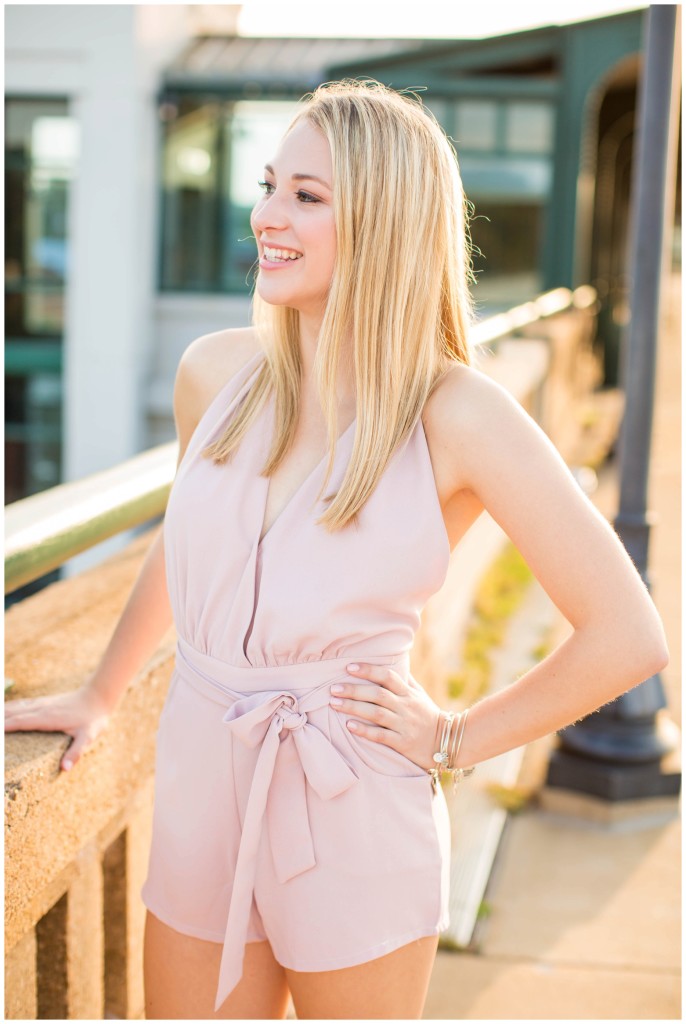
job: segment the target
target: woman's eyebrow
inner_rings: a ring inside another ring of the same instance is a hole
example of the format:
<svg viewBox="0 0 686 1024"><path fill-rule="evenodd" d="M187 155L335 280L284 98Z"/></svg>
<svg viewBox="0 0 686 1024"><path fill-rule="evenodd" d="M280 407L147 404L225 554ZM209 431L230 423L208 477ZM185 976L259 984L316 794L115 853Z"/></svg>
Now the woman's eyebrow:
<svg viewBox="0 0 686 1024"><path fill-rule="evenodd" d="M304 173L295 173L291 176L293 180L310 180L317 181L331 191L331 186L325 181L316 175ZM265 164L265 170L274 175L274 171L270 164Z"/></svg>

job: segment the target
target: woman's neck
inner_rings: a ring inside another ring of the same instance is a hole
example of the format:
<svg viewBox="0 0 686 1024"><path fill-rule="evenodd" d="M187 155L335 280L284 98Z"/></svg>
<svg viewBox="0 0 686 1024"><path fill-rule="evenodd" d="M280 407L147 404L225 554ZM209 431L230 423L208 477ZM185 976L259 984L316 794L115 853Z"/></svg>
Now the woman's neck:
<svg viewBox="0 0 686 1024"><path fill-rule="evenodd" d="M311 401L318 406L318 397L315 385L313 368L322 322L322 316L311 316L300 312L300 346L302 365L302 381L303 399L307 402ZM348 369L345 365L339 365L337 392L340 404L344 408L355 409L355 389L352 368Z"/></svg>

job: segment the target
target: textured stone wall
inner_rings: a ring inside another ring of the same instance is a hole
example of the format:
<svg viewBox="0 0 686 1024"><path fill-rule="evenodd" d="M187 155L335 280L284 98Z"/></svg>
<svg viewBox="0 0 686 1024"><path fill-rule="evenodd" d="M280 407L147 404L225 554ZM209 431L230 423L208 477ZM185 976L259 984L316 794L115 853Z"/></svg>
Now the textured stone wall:
<svg viewBox="0 0 686 1024"><path fill-rule="evenodd" d="M174 639L171 630L152 660L128 688L108 727L68 773L58 771L59 760L70 739L61 733L12 733L6 735L5 835L5 1014L8 1019L66 1018L142 1017L142 933L145 910L138 896L147 865L151 821L155 736L158 717L171 673ZM80 684L95 667L124 606L152 536L152 530L99 567L53 585L12 608L5 614L6 673L14 682L9 699L68 691Z"/></svg>

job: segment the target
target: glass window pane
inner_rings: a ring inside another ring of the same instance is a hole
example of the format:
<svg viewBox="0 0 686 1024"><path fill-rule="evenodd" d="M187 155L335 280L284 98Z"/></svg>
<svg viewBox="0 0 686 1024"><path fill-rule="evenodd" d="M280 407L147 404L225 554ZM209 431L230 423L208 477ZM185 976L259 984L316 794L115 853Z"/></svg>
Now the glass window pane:
<svg viewBox="0 0 686 1024"><path fill-rule="evenodd" d="M182 97L175 103L164 103L160 112L164 122L162 170L163 189L162 238L162 288L174 290L216 290L218 277L219 233L219 147L220 105L218 101L194 97Z"/></svg>
<svg viewBox="0 0 686 1024"><path fill-rule="evenodd" d="M5 382L6 423L5 432L5 504L57 485L61 478L61 437L62 387L60 375L38 373L23 377L7 376Z"/></svg>
<svg viewBox="0 0 686 1024"><path fill-rule="evenodd" d="M495 149L497 144L497 105L494 101L486 100L461 100L456 103L456 119L455 136L458 155L462 149L490 150Z"/></svg>
<svg viewBox="0 0 686 1024"><path fill-rule="evenodd" d="M68 207L70 186L77 170L79 155L79 123L70 116L67 99L28 99L8 96L5 103L5 331L6 335L5 422L5 499L8 503L58 484L61 478L61 438L62 400L61 355L64 326L64 294L68 270Z"/></svg>
<svg viewBox="0 0 686 1024"><path fill-rule="evenodd" d="M433 115L446 132L450 133L452 129L451 105L449 100L439 97L426 99L424 94L420 93L423 106L427 108Z"/></svg>
<svg viewBox="0 0 686 1024"><path fill-rule="evenodd" d="M296 103L279 101L241 101L236 103L226 125L229 155L224 180L224 233L223 288L235 292L249 292L252 288L253 276L251 272L256 260L256 245L250 225L250 213L261 193L257 182L263 178L265 164L271 160L285 131L297 109Z"/></svg>
<svg viewBox="0 0 686 1024"><path fill-rule="evenodd" d="M472 258L477 281L473 291L480 318L532 299L541 291L541 251L545 208L543 204L528 202L501 202L485 200L476 202L473 216L470 221L470 231L473 244L480 251Z"/></svg>
<svg viewBox="0 0 686 1024"><path fill-rule="evenodd" d="M13 338L58 335L62 334L64 317L63 292L66 278L68 249L67 222L69 185L75 171L79 152L79 125L68 113L65 101L37 101L10 99L6 105L6 240L5 257L6 279L6 332Z"/></svg>
<svg viewBox="0 0 686 1024"><path fill-rule="evenodd" d="M460 168L465 191L470 199L489 198L500 202L536 199L541 200L547 199L550 192L552 180L552 163L549 157L519 157L502 155L482 156L468 154L460 157Z"/></svg>
<svg viewBox="0 0 686 1024"><path fill-rule="evenodd" d="M553 142L554 113L551 105L547 103L521 102L511 102L506 106L506 137L505 144L507 149L514 152L547 153L552 150Z"/></svg>

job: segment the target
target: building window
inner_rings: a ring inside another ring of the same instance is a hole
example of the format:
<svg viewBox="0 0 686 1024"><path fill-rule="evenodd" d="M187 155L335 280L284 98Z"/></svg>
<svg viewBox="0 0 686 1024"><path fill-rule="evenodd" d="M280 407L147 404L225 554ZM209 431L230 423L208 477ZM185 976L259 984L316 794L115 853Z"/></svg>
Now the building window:
<svg viewBox="0 0 686 1024"><path fill-rule="evenodd" d="M62 356L65 287L68 270L68 240L67 217L70 182L77 164L79 144L78 123L69 116L67 100L7 98L5 106L6 231L5 240L5 327L6 341L5 372L6 431L5 438L5 496L6 504L58 484L61 480Z"/></svg>
<svg viewBox="0 0 686 1024"><path fill-rule="evenodd" d="M495 101L485 100L459 100L455 106L455 135L458 154L461 149L483 151L491 151L497 149L498 113L498 107Z"/></svg>
<svg viewBox="0 0 686 1024"><path fill-rule="evenodd" d="M477 280L473 294L483 315L532 299L542 288L542 250L545 219L552 186L552 159L555 111L551 103L538 100L517 100L500 97L454 100L456 148L465 192L473 207L474 215L470 225L471 238L476 249L473 262Z"/></svg>
<svg viewBox="0 0 686 1024"><path fill-rule="evenodd" d="M509 102L506 106L505 137L505 147L509 152L546 154L552 152L553 142L554 113L551 105L547 103L525 102Z"/></svg>
<svg viewBox="0 0 686 1024"><path fill-rule="evenodd" d="M482 315L488 315L530 300L540 293L542 287L541 256L545 210L544 204L530 201L500 201L485 198L474 201L474 215L470 225L471 240L478 251L472 258L476 279L473 295L478 309Z"/></svg>
<svg viewBox="0 0 686 1024"><path fill-rule="evenodd" d="M163 291L189 291L249 294L252 286L252 270L256 257L256 249L249 222L250 212L260 193L257 183L296 109L296 103L280 101L227 101L211 96L165 96L159 107L163 128L163 151L162 244L160 286Z"/></svg>

